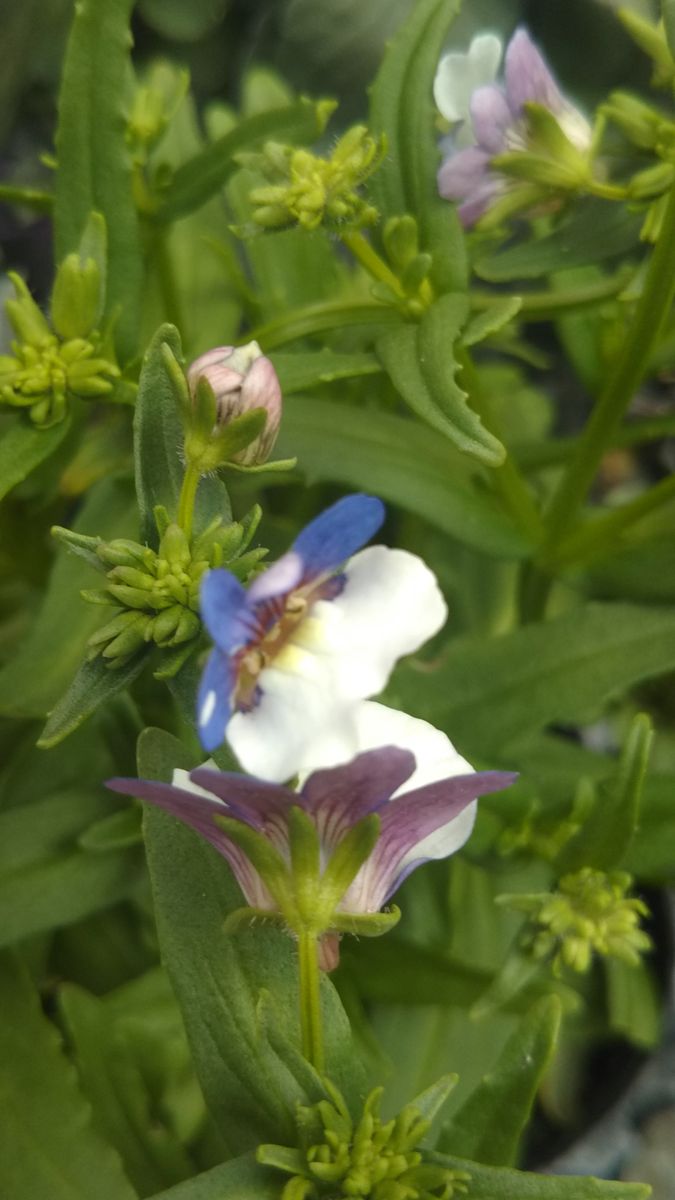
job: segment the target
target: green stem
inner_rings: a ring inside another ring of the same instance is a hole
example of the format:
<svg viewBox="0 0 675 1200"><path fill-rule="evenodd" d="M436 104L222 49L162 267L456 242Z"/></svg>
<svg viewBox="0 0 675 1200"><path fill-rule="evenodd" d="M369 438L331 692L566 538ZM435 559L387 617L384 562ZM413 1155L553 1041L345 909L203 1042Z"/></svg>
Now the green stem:
<svg viewBox="0 0 675 1200"><path fill-rule="evenodd" d="M590 521L572 534L557 547L554 562L555 567L564 566L597 556L604 551L612 549L616 537L630 526L675 497L675 474L664 479L635 499L618 509Z"/></svg>
<svg viewBox="0 0 675 1200"><path fill-rule="evenodd" d="M537 471L550 466L564 463L573 455L578 445L578 439L573 437L563 437L556 439L549 439L539 442L525 442L516 444L512 449L515 458L522 471ZM607 448L628 448L652 441L675 436L675 415L665 415L632 422L619 429L611 440Z"/></svg>
<svg viewBox="0 0 675 1200"><path fill-rule="evenodd" d="M300 1011L300 1022L303 1054L319 1073L324 1070L323 1041L320 996L320 972L318 962L318 941L315 933L304 930L298 936Z"/></svg>
<svg viewBox="0 0 675 1200"><path fill-rule="evenodd" d="M267 351L305 337L350 325L378 325L399 323L401 319L400 313L394 308L374 301L336 302L331 301L314 304L297 310L286 316L259 326L247 333L242 341L255 340Z"/></svg>
<svg viewBox="0 0 675 1200"><path fill-rule="evenodd" d="M197 489L201 475L199 468L193 463L188 461L182 483L178 506L177 522L184 532L187 538L191 538L193 515Z"/></svg>
<svg viewBox="0 0 675 1200"><path fill-rule="evenodd" d="M550 320L560 314L580 310L600 304L613 297L625 287L633 274L633 270L623 268L614 275L594 283L559 292L555 292L548 289L521 293L522 304L517 316L530 322ZM474 290L469 297L472 311L477 312L488 311L496 305L503 303L504 295Z"/></svg>
<svg viewBox="0 0 675 1200"><path fill-rule="evenodd" d="M152 247L155 260L160 290L164 306L166 320L175 325L181 332L185 329L183 309L179 290L177 286L172 258L169 245L170 228L165 228L158 226L154 229Z"/></svg>
<svg viewBox="0 0 675 1200"><path fill-rule="evenodd" d="M494 469L492 476L503 499L523 533L537 544L541 539L543 528L540 515L529 488L509 452L502 464ZM469 394L473 408L477 411L487 429L499 438L499 431L491 402L482 385L478 374L471 358L466 349L457 349L457 359L461 367L462 378Z"/></svg>
<svg viewBox="0 0 675 1200"><path fill-rule="evenodd" d="M405 299L406 295L398 278L374 249L369 241L358 230L341 234L341 239L357 260L369 273L373 278L386 285L401 299Z"/></svg>

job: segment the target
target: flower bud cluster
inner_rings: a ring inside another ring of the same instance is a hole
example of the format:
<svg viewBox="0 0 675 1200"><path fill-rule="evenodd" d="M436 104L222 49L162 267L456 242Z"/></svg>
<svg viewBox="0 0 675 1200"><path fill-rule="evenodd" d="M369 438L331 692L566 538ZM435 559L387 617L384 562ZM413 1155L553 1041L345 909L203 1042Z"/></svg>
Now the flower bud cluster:
<svg viewBox="0 0 675 1200"><path fill-rule="evenodd" d="M396 292L385 283L378 283L371 290L382 302L391 304L412 317L420 317L428 307L433 296L429 279L433 261L431 254L420 252L417 221L413 216L407 214L401 217L393 217L388 220L383 231L383 239L386 256L400 284L400 293Z"/></svg>
<svg viewBox="0 0 675 1200"><path fill-rule="evenodd" d="M643 952L651 947L651 939L640 927L640 918L649 913L643 900L626 895L632 883L632 877L624 872L607 873L587 867L562 877L557 891L552 893L504 896L499 899L513 909L527 913L532 924L526 933L526 942L534 956L539 959L551 958L554 974L559 975L565 966L582 973L589 969L594 952L605 957L616 957L630 965L637 965Z"/></svg>
<svg viewBox="0 0 675 1200"><path fill-rule="evenodd" d="M0 355L0 404L27 409L30 418L37 427L46 428L61 421L66 413L68 395L90 398L110 395L120 374L112 346L107 338L91 326L91 316L97 307L98 269L92 258L82 265L76 254L67 257L59 270L53 294L52 315L53 329L33 300L23 280L15 274L10 274L17 297L6 302L6 313L17 338L11 344L12 355Z"/></svg>
<svg viewBox="0 0 675 1200"><path fill-rule="evenodd" d="M431 1122L424 1118L414 1103L405 1107L397 1117L385 1123L379 1115L383 1088L374 1089L367 1098L359 1122L354 1124L342 1095L325 1079L324 1084L328 1097L311 1107L299 1105L297 1110L298 1150L264 1144L258 1148L257 1158L261 1163L277 1167L292 1175L281 1193L282 1200L313 1200L370 1197L374 1200L449 1200L466 1190L470 1177L466 1172L424 1162L422 1153L416 1148L429 1130Z"/></svg>
<svg viewBox="0 0 675 1200"><path fill-rule="evenodd" d="M249 198L254 209L253 221L264 228L277 229L297 225L312 231L322 225L357 228L374 224L378 218L378 210L362 198L357 190L379 165L385 152L384 139L376 140L370 136L365 126L359 125L348 130L339 140L329 158L322 158L306 149L270 142L265 145L262 153L240 156L244 165L255 167L267 177L268 185L252 189Z"/></svg>
<svg viewBox="0 0 675 1200"><path fill-rule="evenodd" d="M156 516L161 535L158 551L125 538L107 542L58 529L54 532L76 551L94 557L106 575L105 588L82 592L83 599L93 603L118 606L117 614L93 634L88 643L88 658L103 657L111 668L121 667L146 644L153 643L163 648L173 648L193 642L202 629L199 611L199 590L202 577L208 569L225 565L244 582L267 551L262 548L248 549L260 518L260 509L255 509L246 522L224 525L219 517L191 542L178 525L170 522L164 510L156 509Z"/></svg>

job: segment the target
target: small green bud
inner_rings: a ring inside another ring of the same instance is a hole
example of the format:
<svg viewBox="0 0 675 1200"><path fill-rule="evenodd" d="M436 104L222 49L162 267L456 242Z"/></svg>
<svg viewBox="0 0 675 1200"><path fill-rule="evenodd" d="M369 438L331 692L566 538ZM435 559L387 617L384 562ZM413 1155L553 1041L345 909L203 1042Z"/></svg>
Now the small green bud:
<svg viewBox="0 0 675 1200"><path fill-rule="evenodd" d="M402 271L417 254L419 249L417 221L412 215L408 214L402 217L392 217L385 224L382 236L386 253L393 268L398 272Z"/></svg>
<svg viewBox="0 0 675 1200"><path fill-rule="evenodd" d="M97 325L102 311L102 282L97 262L89 257L83 264L78 253L72 253L65 258L57 272L51 299L51 317L54 328L60 336L67 338L85 337Z"/></svg>
<svg viewBox="0 0 675 1200"><path fill-rule="evenodd" d="M159 548L158 557L165 560L173 566L186 568L191 560L190 545L185 533L178 524L173 523L168 526L162 537Z"/></svg>
<svg viewBox="0 0 675 1200"><path fill-rule="evenodd" d="M150 570L155 559L154 552L148 548L130 540L124 539L115 539L110 542L105 542L97 546L97 553L103 562L112 566L129 566L140 565Z"/></svg>
<svg viewBox="0 0 675 1200"><path fill-rule="evenodd" d="M9 320L20 342L39 348L54 340L52 332L44 316L32 297L23 279L14 272L8 272L8 276L15 288L16 298L5 301L5 309Z"/></svg>

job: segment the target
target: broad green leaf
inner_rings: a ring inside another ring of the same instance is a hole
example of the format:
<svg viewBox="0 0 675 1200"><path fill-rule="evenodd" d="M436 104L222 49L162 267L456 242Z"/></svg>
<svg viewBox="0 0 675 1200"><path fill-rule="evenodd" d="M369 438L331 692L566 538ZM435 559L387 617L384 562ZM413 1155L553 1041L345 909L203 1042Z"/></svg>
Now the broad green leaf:
<svg viewBox="0 0 675 1200"><path fill-rule="evenodd" d="M373 354L367 353L341 354L326 349L309 353L274 353L270 356L278 376L284 396L312 389L319 385L331 383L337 380L367 376L382 373L382 365Z"/></svg>
<svg viewBox="0 0 675 1200"><path fill-rule="evenodd" d="M56 141L58 162L54 215L57 263L77 248L91 211L102 213L107 227L109 257L107 281L106 312L110 314L120 309L115 334L122 361L132 357L137 342L143 264L139 225L132 189L131 163L125 139L126 129L125 94L130 63L131 37L129 23L134 0L82 0L77 4L63 70Z"/></svg>
<svg viewBox="0 0 675 1200"><path fill-rule="evenodd" d="M303 98L292 105L248 118L184 164L175 172L156 215L159 221L172 221L191 212L204 204L222 188L238 165L236 157L240 152L253 149L268 140L298 142L312 142L320 135L333 108L332 103L324 101L316 103Z"/></svg>
<svg viewBox="0 0 675 1200"><path fill-rule="evenodd" d="M457 1153L487 1164L510 1166L515 1163L521 1138L532 1109L540 1083L554 1052L561 1011L560 1003L556 997L550 996L539 1001L530 1011L508 1041L493 1071L485 1077L454 1116L440 1138L438 1149L448 1153Z"/></svg>
<svg viewBox="0 0 675 1200"><path fill-rule="evenodd" d="M640 822L643 791L653 733L652 722L646 714L639 714L634 717L624 743L620 761L613 777L600 786L590 813L579 832L563 849L555 864L559 875L587 866L606 871L620 866L629 851Z"/></svg>
<svg viewBox="0 0 675 1200"><path fill-rule="evenodd" d="M438 196L436 174L439 162L435 130L436 113L432 93L433 79L445 38L459 6L453 0L417 0L408 17L391 41L371 91L370 121L371 133L386 135L389 153L371 182L372 195L385 218L412 212L420 225L421 249L433 253L432 281L441 292L466 287L466 253L463 235L454 209Z"/></svg>
<svg viewBox="0 0 675 1200"><path fill-rule="evenodd" d="M139 1062L133 1053L133 1043L127 1038L121 1022L112 1020L106 1002L71 984L66 984L59 992L60 1007L72 1046L82 1089L92 1107L92 1122L97 1131L120 1153L127 1175L142 1196L147 1196L166 1186L192 1174L194 1168L189 1157L167 1125L160 1105L156 1105Z"/></svg>
<svg viewBox="0 0 675 1200"><path fill-rule="evenodd" d="M428 424L443 434L463 452L490 466L499 466L505 458L504 446L482 425L479 415L469 407L466 394L454 378L459 366L454 357L454 346L459 339L460 331L469 309L464 295L448 294L435 303L424 316L418 327L406 325L380 336L376 344L377 352L394 386L410 408Z"/></svg>
<svg viewBox="0 0 675 1200"><path fill-rule="evenodd" d="M610 1029L634 1044L651 1050L658 1045L662 1034L663 1018L663 1000L660 989L647 963L641 962L636 965L630 965L617 958L608 958L603 961L606 983L608 1019Z"/></svg>
<svg viewBox="0 0 675 1200"><path fill-rule="evenodd" d="M571 214L551 233L543 237L480 257L475 264L475 271L482 278L496 283L517 279L538 278L551 273L595 263L627 253L639 246L639 234L642 218L630 212L623 205L596 199L590 199L578 203Z"/></svg>
<svg viewBox="0 0 675 1200"><path fill-rule="evenodd" d="M163 324L157 332L144 356L134 417L134 447L136 487L141 529L141 540L157 549L159 539L153 511L157 505L165 506L171 518L175 518L184 473L180 453L183 440L183 430L176 396L164 355L163 346L168 347L178 363L182 365L182 352L179 334L173 326ZM200 479L195 506L194 530L197 535L218 514L226 521L232 518L225 485L214 476Z"/></svg>
<svg viewBox="0 0 675 1200"><path fill-rule="evenodd" d="M425 518L437 527L461 541L495 557L518 558L526 556L528 545L491 497L477 488L468 469L468 460L457 453L449 443L422 426L392 414L353 408L322 400L289 397L276 450L283 456L295 454L309 481L331 481L373 492L386 500Z"/></svg>
<svg viewBox="0 0 675 1200"><path fill-rule="evenodd" d="M590 564L584 574L584 585L593 596L601 599L620 599L646 603L667 604L675 602L675 562L672 533L669 531L643 542L627 545L616 553Z"/></svg>
<svg viewBox="0 0 675 1200"><path fill-rule="evenodd" d="M82 662L66 691L49 713L47 721L38 741L40 748L47 749L56 745L76 729L102 705L124 690L138 677L154 649L150 646L143 649L123 665L115 669L110 668L107 661L99 655L91 661Z"/></svg>
<svg viewBox="0 0 675 1200"><path fill-rule="evenodd" d="M194 0L187 6L183 0L141 0L139 7L143 20L156 31L169 40L196 42L213 30L222 20L228 6L228 0Z"/></svg>
<svg viewBox="0 0 675 1200"><path fill-rule="evenodd" d="M190 829L148 805L145 816L146 846L154 895L161 950L183 1015L197 1071L210 1112L233 1151L252 1148L266 1139L283 1143L293 1136L295 1102L307 1097L297 1079L270 1046L255 1016L261 992L269 992L274 999L275 1024L284 1038L299 1047L297 973L294 945L282 932L262 927L228 937L223 932L223 921L232 910L241 906L241 894L222 858ZM348 1096L362 1085L359 1062L351 1045L348 1024L331 983L322 979L322 996L327 1044L327 1073ZM145 730L139 742L139 776L170 779L174 766L193 766L182 745L160 730Z"/></svg>
<svg viewBox="0 0 675 1200"><path fill-rule="evenodd" d="M279 1200L280 1192L285 1177L276 1172L258 1164L250 1154L229 1161L153 1197L152 1200L222 1200L226 1197L236 1200Z"/></svg>
<svg viewBox="0 0 675 1200"><path fill-rule="evenodd" d="M15 656L0 672L0 715L43 717L56 702L81 662L87 640L102 621L101 608L87 604L78 597L80 589L90 587L95 577L85 561L59 547L39 615ZM74 524L76 532L106 538L132 536L137 534L135 508L127 479L113 477L99 482L92 487Z"/></svg>
<svg viewBox="0 0 675 1200"><path fill-rule="evenodd" d="M517 630L486 642L483 637L464 637L450 644L438 670L420 673L410 664L399 668L391 688L398 704L447 728L464 752L477 753L482 759L506 747L512 741L554 723L576 723L594 718L610 696L675 669L675 614L671 610L627 605L588 604L556 619Z"/></svg>
<svg viewBox="0 0 675 1200"><path fill-rule="evenodd" d="M449 1155L433 1153L429 1156L433 1162L455 1169L466 1171L470 1176L470 1200L648 1200L651 1190L647 1185L632 1183L615 1183L584 1176L569 1176L561 1177L517 1171L509 1168L489 1166Z"/></svg>
<svg viewBox="0 0 675 1200"><path fill-rule="evenodd" d="M37 429L24 414L17 414L0 435L0 499L4 496L56 451L66 438L71 426L71 418L69 414L61 422L46 429Z"/></svg>
<svg viewBox="0 0 675 1200"><path fill-rule="evenodd" d="M118 1155L92 1128L88 1105L76 1086L73 1069L63 1054L54 1026L42 1014L38 995L20 961L7 953L0 958L0 1007L4 1016L0 1029L0 1092L4 1119L0 1123L0 1193L15 1200L91 1200L93 1180L97 1200L136 1200L137 1194L124 1174Z"/></svg>

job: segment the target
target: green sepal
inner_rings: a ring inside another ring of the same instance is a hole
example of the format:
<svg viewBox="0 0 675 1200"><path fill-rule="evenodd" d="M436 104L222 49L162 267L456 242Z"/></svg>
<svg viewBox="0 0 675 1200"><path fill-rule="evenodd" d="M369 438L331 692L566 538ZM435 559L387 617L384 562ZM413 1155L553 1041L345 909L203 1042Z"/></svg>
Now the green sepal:
<svg viewBox="0 0 675 1200"><path fill-rule="evenodd" d="M287 866L281 855L266 837L242 822L235 819L217 814L213 819L216 824L245 854L260 875L282 912L294 917L292 909L292 883Z"/></svg>
<svg viewBox="0 0 675 1200"><path fill-rule="evenodd" d="M160 346L160 354L163 360L166 372L173 390L178 407L187 420L192 414L192 405L187 381L181 365L168 342L162 342Z"/></svg>
<svg viewBox="0 0 675 1200"><path fill-rule="evenodd" d="M59 335L67 339L85 337L100 324L104 309L107 260L107 232L104 218L100 213L92 212L87 222L77 251L67 255L58 267L51 298L51 318L54 328Z"/></svg>
<svg viewBox="0 0 675 1200"><path fill-rule="evenodd" d="M160 541L171 524L171 518L166 507L162 504L158 504L153 507L153 515L156 528Z"/></svg>
<svg viewBox="0 0 675 1200"><path fill-rule="evenodd" d="M278 1146L270 1144L263 1144L258 1147L256 1153L256 1159L260 1164L276 1168L290 1174L298 1174L304 1170L304 1158L298 1150L287 1147Z"/></svg>
<svg viewBox="0 0 675 1200"><path fill-rule="evenodd" d="M231 470L243 474L259 474L293 470L297 465L297 458L294 457L286 459L266 462L267 463L252 465L245 465L229 461L220 465L224 469Z"/></svg>
<svg viewBox="0 0 675 1200"><path fill-rule="evenodd" d="M243 929L249 929L254 923L263 921L281 926L286 930L287 926L284 916L280 913L248 906L243 906L232 911L226 918L222 926L223 932L227 935L235 934Z"/></svg>
<svg viewBox="0 0 675 1200"><path fill-rule="evenodd" d="M186 440L186 455L197 464L202 471L207 472L229 464L232 457L244 449L260 435L264 429L267 419L267 410L263 408L254 408L231 420L214 432L201 450L193 451L191 445L191 435ZM198 388L203 384L211 391L206 381L201 379Z"/></svg>
<svg viewBox="0 0 675 1200"><path fill-rule="evenodd" d="M396 905L392 905L389 910L381 912L353 914L337 911L333 913L330 923L330 928L337 932L369 937L378 937L390 931L399 922L401 915L401 911Z"/></svg>
<svg viewBox="0 0 675 1200"><path fill-rule="evenodd" d="M191 444L193 441L196 447L203 443L208 444L214 431L216 425L218 413L216 398L212 387L207 378L202 374L197 380L189 423L190 427L190 434L186 439L186 452L189 460L201 462L201 456L197 453L193 453Z"/></svg>
<svg viewBox="0 0 675 1200"><path fill-rule="evenodd" d="M439 1078L436 1082L414 1098L407 1107L415 1109L423 1119L431 1123L440 1112L445 1104L449 1096L457 1084L460 1077L455 1073L447 1073Z"/></svg>
<svg viewBox="0 0 675 1200"><path fill-rule="evenodd" d="M103 544L101 537L84 535L60 526L51 526L51 535L59 542L65 545L68 550L84 559L93 567L99 571L105 572L106 568L99 557L99 549Z"/></svg>
<svg viewBox="0 0 675 1200"><path fill-rule="evenodd" d="M7 274L15 289L16 299L8 299L5 303L6 314L19 341L37 347L41 347L47 342L53 339L53 334L45 317L33 299L29 290L23 279L16 273L10 270Z"/></svg>
<svg viewBox="0 0 675 1200"><path fill-rule="evenodd" d="M315 822L299 805L292 805L288 812L287 818L292 871L296 903L301 917L310 922L313 914L320 905L318 894L320 867L320 841Z"/></svg>
<svg viewBox="0 0 675 1200"><path fill-rule="evenodd" d="M324 910L334 911L361 867L372 852L380 834L381 821L378 813L371 813L352 826L333 852L321 878L321 905Z"/></svg>
<svg viewBox="0 0 675 1200"><path fill-rule="evenodd" d="M153 677L158 680L166 680L173 679L183 667L189 658L195 651L195 645L190 642L171 649L165 654L161 663L153 673Z"/></svg>

